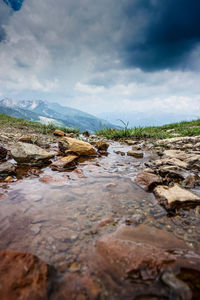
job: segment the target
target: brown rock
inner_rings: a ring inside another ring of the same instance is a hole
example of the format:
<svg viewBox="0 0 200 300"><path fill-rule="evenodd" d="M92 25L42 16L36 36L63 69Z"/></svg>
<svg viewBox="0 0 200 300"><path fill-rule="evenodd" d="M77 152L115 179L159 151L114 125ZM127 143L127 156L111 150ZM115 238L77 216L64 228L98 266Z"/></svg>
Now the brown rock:
<svg viewBox="0 0 200 300"><path fill-rule="evenodd" d="M151 173L145 172L140 172L135 179L135 182L140 186L147 191L150 190L155 187L156 184L162 183L162 178L159 176Z"/></svg>
<svg viewBox="0 0 200 300"><path fill-rule="evenodd" d="M132 145L134 145L138 143L138 141L130 140L125 140L126 143L131 146Z"/></svg>
<svg viewBox="0 0 200 300"><path fill-rule="evenodd" d="M84 135L82 136L89 137L90 137L90 133L88 131L84 131L82 134Z"/></svg>
<svg viewBox="0 0 200 300"><path fill-rule="evenodd" d="M181 268L187 267L197 271L200 265L200 257L193 253L184 242L178 239L168 232L151 227L142 224L134 227L130 226L121 226L115 233L103 236L96 244L96 250L94 260L91 264L91 268L94 274L99 277L111 295L115 295L114 299L151 299L150 295L155 297L154 299L162 299L167 299L172 291L172 287L168 289L169 285L162 288L159 283L160 277L163 273L169 271L174 274L174 278ZM179 296L182 292L175 284L181 285L181 280L176 279L174 285L173 292ZM187 252L192 254L187 258ZM167 284L170 284L169 279ZM183 282L182 287L185 286Z"/></svg>
<svg viewBox="0 0 200 300"><path fill-rule="evenodd" d="M67 137L63 137L59 142L59 149L64 153L65 151L75 153L78 155L83 156L96 156L97 154L96 150L94 149L92 145L86 142L72 138Z"/></svg>
<svg viewBox="0 0 200 300"><path fill-rule="evenodd" d="M129 156L132 156L136 158L143 158L144 155L143 152L130 150L130 151L127 152L128 157Z"/></svg>
<svg viewBox="0 0 200 300"><path fill-rule="evenodd" d="M74 155L69 155L67 156L62 158L58 160L57 160L50 165L52 169L53 170L62 171L66 169L72 169L76 167L77 163L78 156Z"/></svg>
<svg viewBox="0 0 200 300"><path fill-rule="evenodd" d="M200 201L200 197L196 195L190 191L186 189L181 188L178 184L176 184L172 187L164 186L157 186L154 190L154 192L160 203L167 209L172 209L180 207L199 205Z"/></svg>
<svg viewBox="0 0 200 300"><path fill-rule="evenodd" d="M25 253L8 250L0 251L0 276L1 280L0 285L0 299L5 300L43 300L48 299L48 287L51 273L50 268L47 264L43 262L35 256L29 253Z"/></svg>
<svg viewBox="0 0 200 300"><path fill-rule="evenodd" d="M2 160L6 158L7 154L7 149L3 148L5 147L0 146L0 160Z"/></svg>
<svg viewBox="0 0 200 300"><path fill-rule="evenodd" d="M59 130L55 130L53 134L56 136L65 136L65 133L63 131Z"/></svg>
<svg viewBox="0 0 200 300"><path fill-rule="evenodd" d="M18 141L21 142L33 144L34 143L37 141L37 136L35 135L24 135L20 137Z"/></svg>
<svg viewBox="0 0 200 300"><path fill-rule="evenodd" d="M40 178L40 182L41 182L49 184L62 185L64 185L62 184L66 182L66 178L69 178L67 177L55 178L55 177L48 175L44 175L44 176Z"/></svg>
<svg viewBox="0 0 200 300"><path fill-rule="evenodd" d="M107 150L109 146L109 144L104 141L97 141L96 143L96 147L98 150L107 151Z"/></svg>

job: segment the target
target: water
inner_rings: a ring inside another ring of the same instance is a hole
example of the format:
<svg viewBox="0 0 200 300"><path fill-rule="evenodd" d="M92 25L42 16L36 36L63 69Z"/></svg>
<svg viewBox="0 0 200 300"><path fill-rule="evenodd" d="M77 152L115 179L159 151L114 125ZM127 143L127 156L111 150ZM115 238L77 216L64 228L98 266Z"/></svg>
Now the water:
<svg viewBox="0 0 200 300"><path fill-rule="evenodd" d="M40 171L36 168L28 168L20 167L18 171L18 177L16 181L11 183L1 183L0 198L0 249L8 248L13 250L26 251L33 253L49 264L54 265L60 273L85 272L88 266L85 257L94 246L97 239L104 234L115 231L118 225L129 222L133 215L138 215L142 223L170 232L184 241L194 249L198 249L200 240L200 208L181 211L177 216L168 216L166 211L160 206L152 194L144 191L133 182L138 171L151 154L146 152L144 159L136 159L132 157L124 156L115 153L116 150L127 152L131 147L112 142L109 148L109 155L91 160L81 160L76 171L64 172L53 172L48 166ZM99 226L102 220L106 220L106 226ZM49 182L43 182L45 178Z"/></svg>

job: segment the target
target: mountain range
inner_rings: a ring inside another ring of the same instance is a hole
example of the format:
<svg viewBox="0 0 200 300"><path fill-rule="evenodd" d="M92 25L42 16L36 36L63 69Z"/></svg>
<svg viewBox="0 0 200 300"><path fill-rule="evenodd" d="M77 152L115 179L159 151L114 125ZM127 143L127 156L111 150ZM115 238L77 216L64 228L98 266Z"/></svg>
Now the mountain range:
<svg viewBox="0 0 200 300"><path fill-rule="evenodd" d="M0 100L0 113L8 114L8 115L33 121L40 122L45 124L52 123L57 126L64 126L68 127L77 128L81 131L88 130L92 132L101 129L105 127L112 128L116 128L116 126L102 119L96 117L92 115L76 109L61 105L57 103L51 103L46 101L40 100L14 100L6 98Z"/></svg>

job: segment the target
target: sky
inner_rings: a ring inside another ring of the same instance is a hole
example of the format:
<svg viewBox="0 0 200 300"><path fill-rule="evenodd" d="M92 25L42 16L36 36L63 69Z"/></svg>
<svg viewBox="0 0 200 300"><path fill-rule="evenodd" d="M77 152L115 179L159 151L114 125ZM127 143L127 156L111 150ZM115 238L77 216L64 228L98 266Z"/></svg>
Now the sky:
<svg viewBox="0 0 200 300"><path fill-rule="evenodd" d="M200 117L200 0L194 0L83 0L44 0L40 1L28 0L0 0L0 98L6 97L16 99L38 99L57 102L63 105L70 106L113 121L121 119L134 125L137 120L137 125L143 122L149 123L174 121Z"/></svg>

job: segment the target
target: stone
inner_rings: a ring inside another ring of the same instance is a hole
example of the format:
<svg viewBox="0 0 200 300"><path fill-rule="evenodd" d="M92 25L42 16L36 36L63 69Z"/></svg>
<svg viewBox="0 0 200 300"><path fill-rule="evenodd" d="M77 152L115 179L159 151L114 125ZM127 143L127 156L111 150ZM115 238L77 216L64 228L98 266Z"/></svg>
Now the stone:
<svg viewBox="0 0 200 300"><path fill-rule="evenodd" d="M90 133L87 131L85 131L82 133L84 137L90 137Z"/></svg>
<svg viewBox="0 0 200 300"><path fill-rule="evenodd" d="M49 265L48 265L35 256L29 253L25 253L9 250L0 251L0 276L1 280L0 285L0 299L5 300L37 300L48 299L49 287L53 273Z"/></svg>
<svg viewBox="0 0 200 300"><path fill-rule="evenodd" d="M162 183L162 178L159 176L158 175L146 172L140 172L135 179L135 182L141 187L145 190L148 191L152 189L157 185L161 183Z"/></svg>
<svg viewBox="0 0 200 300"><path fill-rule="evenodd" d="M38 164L47 162L52 158L54 157L54 154L48 152L38 146L31 144L19 142L15 144L14 144L12 148L11 149L11 156L19 163L34 164Z"/></svg>
<svg viewBox="0 0 200 300"><path fill-rule="evenodd" d="M143 152L130 150L130 151L127 152L128 157L129 156L132 156L136 158L143 158L144 155Z"/></svg>
<svg viewBox="0 0 200 300"><path fill-rule="evenodd" d="M64 137L62 138L61 138L58 144L59 144L59 148L61 151L61 152L65 153L65 151L69 153L69 152L74 153L80 156L96 156L97 154L96 150L94 148L90 143L75 139L76 138Z"/></svg>
<svg viewBox="0 0 200 300"><path fill-rule="evenodd" d="M16 168L15 165L9 162L4 162L6 163L1 163L0 166L0 176L14 175L16 172L15 173Z"/></svg>
<svg viewBox="0 0 200 300"><path fill-rule="evenodd" d="M166 280L168 283L165 288L159 288L162 284L161 276L166 272L170 271L176 278L177 271L185 267L191 269L195 272L199 269L200 261L200 257L191 251L191 249L181 240L177 238L171 233L152 227L142 224L135 226L128 226L122 225L114 233L102 236L96 243L96 250L92 258L90 269L96 277L100 277L103 285L110 293L107 299L112 299L111 295L115 295L115 299L170 299L171 291L168 287L172 280ZM176 279L174 290L179 296L183 292L177 287L185 284L181 280ZM155 298L148 297L154 295ZM178 300L183 298L177 297ZM190 253L192 255L186 256Z"/></svg>
<svg viewBox="0 0 200 300"><path fill-rule="evenodd" d="M98 150L107 151L107 150L109 146L109 144L104 141L97 141L96 143L96 147Z"/></svg>
<svg viewBox="0 0 200 300"><path fill-rule="evenodd" d="M74 155L69 155L65 157L64 157L53 162L50 166L52 169L52 170L57 171L62 171L68 169L74 169L76 167L77 163L78 156Z"/></svg>
<svg viewBox="0 0 200 300"><path fill-rule="evenodd" d="M188 165L187 163L176 158L163 158L161 159L155 160L150 162L146 162L145 165L151 168L159 168L161 166L173 166L178 167L183 169L187 169Z"/></svg>
<svg viewBox="0 0 200 300"><path fill-rule="evenodd" d="M0 160L2 160L6 158L7 154L7 149L3 148L5 147L0 146Z"/></svg>
<svg viewBox="0 0 200 300"><path fill-rule="evenodd" d="M125 140L126 143L131 146L137 144L138 142L139 141L131 140Z"/></svg>
<svg viewBox="0 0 200 300"><path fill-rule="evenodd" d="M163 186L157 186L154 190L154 192L160 203L167 209L174 209L180 207L199 205L200 201L200 197L188 190L180 187L177 183L173 187Z"/></svg>
<svg viewBox="0 0 200 300"><path fill-rule="evenodd" d="M175 159L183 160L183 161L187 159L188 158L188 154L183 151L177 150L165 150L163 153L164 155L169 157L172 158L177 158Z"/></svg>
<svg viewBox="0 0 200 300"><path fill-rule="evenodd" d="M36 143L37 139L38 139L36 135L25 135L21 136L18 140L19 142L30 143L31 144Z"/></svg>
<svg viewBox="0 0 200 300"><path fill-rule="evenodd" d="M67 177L56 178L50 175L44 175L44 176L40 178L40 182L46 183L49 184L58 185L62 185L66 182L67 181L65 180L69 178Z"/></svg>
<svg viewBox="0 0 200 300"><path fill-rule="evenodd" d="M53 134L56 136L62 136L60 137L65 136L65 133L63 131L59 130L55 130Z"/></svg>
<svg viewBox="0 0 200 300"><path fill-rule="evenodd" d="M114 150L114 153L119 154L122 156L125 156L125 152L118 150Z"/></svg>

